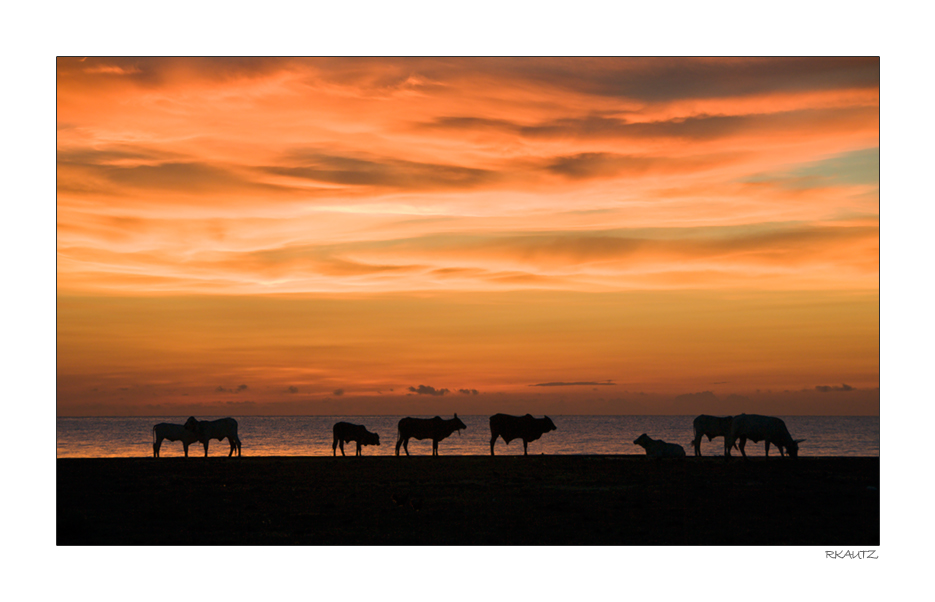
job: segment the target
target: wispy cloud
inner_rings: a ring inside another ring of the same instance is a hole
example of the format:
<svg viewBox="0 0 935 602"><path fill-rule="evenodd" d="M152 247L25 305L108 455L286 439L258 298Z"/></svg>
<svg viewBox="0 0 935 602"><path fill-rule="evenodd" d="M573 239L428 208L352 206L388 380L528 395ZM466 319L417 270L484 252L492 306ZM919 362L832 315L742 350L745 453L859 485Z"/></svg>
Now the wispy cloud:
<svg viewBox="0 0 935 602"><path fill-rule="evenodd" d="M263 168L268 172L317 182L355 186L398 188L409 190L423 190L452 188L467 189L495 181L498 175L492 171L459 165L425 163L388 158L380 158L365 156L347 156L331 155L316 151L312 151L293 155L286 159L286 166L268 166Z"/></svg>
<svg viewBox="0 0 935 602"><path fill-rule="evenodd" d="M825 132L842 131L852 127L873 127L878 117L875 107L858 106L843 108L805 109L767 113L721 115L701 114L662 120L637 120L599 115L563 118L534 124L520 124L501 119L483 119L472 117L441 117L422 126L429 129L474 131L479 129L531 139L558 139L625 140L676 139L695 142L707 142L738 135L764 135L785 132L804 132L818 128Z"/></svg>
<svg viewBox="0 0 935 602"><path fill-rule="evenodd" d="M83 70L85 74L123 75L128 75L137 74L142 71L136 67L122 67L118 65L112 65L100 64L92 67L88 67Z"/></svg>

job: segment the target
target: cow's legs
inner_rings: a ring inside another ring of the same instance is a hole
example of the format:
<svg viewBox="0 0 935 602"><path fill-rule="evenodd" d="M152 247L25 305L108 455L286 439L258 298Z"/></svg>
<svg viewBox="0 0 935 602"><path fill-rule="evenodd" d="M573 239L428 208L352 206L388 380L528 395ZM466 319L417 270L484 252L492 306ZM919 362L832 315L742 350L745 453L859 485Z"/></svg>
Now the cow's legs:
<svg viewBox="0 0 935 602"><path fill-rule="evenodd" d="M739 440L740 442L738 447L743 457L746 459L745 449L746 439L745 437L741 437Z"/></svg>
<svg viewBox="0 0 935 602"><path fill-rule="evenodd" d="M153 443L154 457L159 457L159 452L161 445L162 441L161 437L160 439Z"/></svg>
<svg viewBox="0 0 935 602"><path fill-rule="evenodd" d="M399 456L399 452L401 445L404 450L406 455L409 456L408 447L408 438L404 439L398 439L396 446L396 455Z"/></svg>
<svg viewBox="0 0 935 602"><path fill-rule="evenodd" d="M339 439L339 446L342 453L342 456L346 456L344 448L344 441L343 439Z"/></svg>
<svg viewBox="0 0 935 602"><path fill-rule="evenodd" d="M184 441L183 440L183 445L184 453L185 457L188 457L189 445L189 443Z"/></svg>
<svg viewBox="0 0 935 602"><path fill-rule="evenodd" d="M360 456L362 455L361 448L361 444L358 440L356 443L356 456Z"/></svg>
<svg viewBox="0 0 935 602"><path fill-rule="evenodd" d="M770 441L767 439L765 442L765 454L768 458L768 453L770 445Z"/></svg>
<svg viewBox="0 0 935 602"><path fill-rule="evenodd" d="M207 439L203 442L204 450L204 457L207 457L208 455L209 440Z"/></svg>
<svg viewBox="0 0 935 602"><path fill-rule="evenodd" d="M524 438L523 443L524 451L524 455L528 455L527 450L528 443Z"/></svg>
<svg viewBox="0 0 935 602"><path fill-rule="evenodd" d="M230 446L229 457L232 457L236 447L236 445L235 441L232 437L228 437L229 444Z"/></svg>
<svg viewBox="0 0 935 602"><path fill-rule="evenodd" d="M695 438L692 442L694 449L694 455L699 457L702 455L700 451L700 445L702 437L702 434L697 434Z"/></svg>
<svg viewBox="0 0 935 602"><path fill-rule="evenodd" d="M241 450L242 446L241 442L239 438L240 437L236 437L236 451L239 458L242 454Z"/></svg>
<svg viewBox="0 0 935 602"><path fill-rule="evenodd" d="M495 443L498 435L494 435L491 439L490 444L490 451L492 456L495 455L494 452Z"/></svg>
<svg viewBox="0 0 935 602"><path fill-rule="evenodd" d="M433 457L438 455L438 442L437 440L433 440L432 453Z"/></svg>

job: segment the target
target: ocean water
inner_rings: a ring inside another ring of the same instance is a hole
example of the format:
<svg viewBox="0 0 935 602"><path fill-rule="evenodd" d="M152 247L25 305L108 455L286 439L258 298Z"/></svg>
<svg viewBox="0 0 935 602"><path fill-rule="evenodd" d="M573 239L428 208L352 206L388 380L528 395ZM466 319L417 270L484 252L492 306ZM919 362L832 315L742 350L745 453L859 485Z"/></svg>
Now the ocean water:
<svg viewBox="0 0 935 602"><path fill-rule="evenodd" d="M550 416L558 429L529 444L529 454L643 454L643 449L631 443L641 434L682 445L689 456L694 454L691 446L693 416L560 416ZM362 453L368 456L395 455L397 423L402 416L237 416L243 456L328 456L332 454L332 426L339 421L361 424L380 435L381 446L364 446ZM183 424L188 417L57 417L57 458L151 457L153 453L153 425L163 422ZM799 456L879 456L880 418L875 416L782 416L793 438L806 440L800 444ZM440 455L489 455L489 416L460 416L467 428L439 442ZM498 455L518 455L523 453L522 440L515 440L508 445L498 438L495 449ZM723 456L723 439L718 438L710 442L705 437L700 448L704 456ZM412 440L408 443L410 455L431 455L431 440ZM181 442L164 441L159 454L164 457L184 456ZM230 448L227 440L209 442L209 456L226 456ZM747 442L747 454L764 455L764 443ZM190 447L190 455L203 456L203 447L198 442ZM354 456L356 444L345 444L345 454ZM778 450L771 446L770 455L778 455ZM199 416L202 421L219 417Z"/></svg>

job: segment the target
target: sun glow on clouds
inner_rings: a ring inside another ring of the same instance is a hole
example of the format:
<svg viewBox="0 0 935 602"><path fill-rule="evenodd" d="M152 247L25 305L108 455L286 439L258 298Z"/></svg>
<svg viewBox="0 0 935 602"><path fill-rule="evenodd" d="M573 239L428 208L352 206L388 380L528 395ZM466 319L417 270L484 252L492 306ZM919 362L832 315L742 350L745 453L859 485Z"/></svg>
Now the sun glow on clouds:
<svg viewBox="0 0 935 602"><path fill-rule="evenodd" d="M356 295L497 294L506 305L522 290L625 295L646 291L752 293L807 292L816 303L848 291L876 304L879 284L878 63L876 59L134 59L91 58L58 60L58 288L60 298L97 298L103 309L110 297L210 296L219 307L253 295ZM451 390L507 386L489 375L499 370L474 357L475 376L460 383L453 375L466 357L452 340L436 384ZM356 347L376 375L367 377L375 388L402 391L424 378L380 363L355 334ZM321 391L354 390L347 382L362 379L346 365L329 365ZM533 376L517 365L505 380L522 384L548 381L547 371L561 372L561 359L550 355L541 374ZM873 384L879 377L865 361L857 377L843 364L823 381ZM643 361L632 357L625 371L657 375L663 355ZM554 381L626 380L615 374L558 374ZM382 332L389 327L371 306L354 320ZM768 378L769 367L743 378L750 387ZM498 340L494 324L477 316L477 328ZM297 343L281 332L270 340L285 349ZM255 347L271 344L262 332L251 333ZM536 326L548 334L556 316L551 314ZM167 360L161 352L149 357L150 370ZM527 332L515 344L541 345ZM80 370L103 375L106 366L84 366ZM271 390L284 391L295 383L270 383ZM70 331L60 318L60 339Z"/></svg>

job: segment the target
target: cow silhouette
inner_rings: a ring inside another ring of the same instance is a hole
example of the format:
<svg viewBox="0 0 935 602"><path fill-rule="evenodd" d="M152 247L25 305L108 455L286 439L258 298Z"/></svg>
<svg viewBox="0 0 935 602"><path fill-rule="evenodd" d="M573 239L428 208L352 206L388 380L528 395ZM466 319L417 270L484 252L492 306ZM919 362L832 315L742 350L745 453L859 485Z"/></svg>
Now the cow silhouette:
<svg viewBox="0 0 935 602"><path fill-rule="evenodd" d="M502 437L507 445L514 439L523 439L524 455L528 455L527 450L528 442L537 440L545 433L557 429L549 417L535 418L530 414L520 417L499 413L489 417L491 433L490 448L491 455L495 455L494 451L495 443L498 437Z"/></svg>
<svg viewBox="0 0 935 602"><path fill-rule="evenodd" d="M362 456L361 447L368 445L380 446L379 435L368 431L364 426L345 422L337 422L333 428L333 455L336 455L336 449L339 445L343 456L345 455L344 448L344 444L351 441L356 442L356 456Z"/></svg>
<svg viewBox="0 0 935 602"><path fill-rule="evenodd" d="M443 419L438 416L428 419L424 419L408 417L401 419L398 424L398 438L395 452L398 457L401 445L404 449L408 457L408 442L410 438L422 439L431 439L433 443L432 448L432 456L438 456L438 442L448 437L455 431L459 431L467 428L455 413L453 419Z"/></svg>

